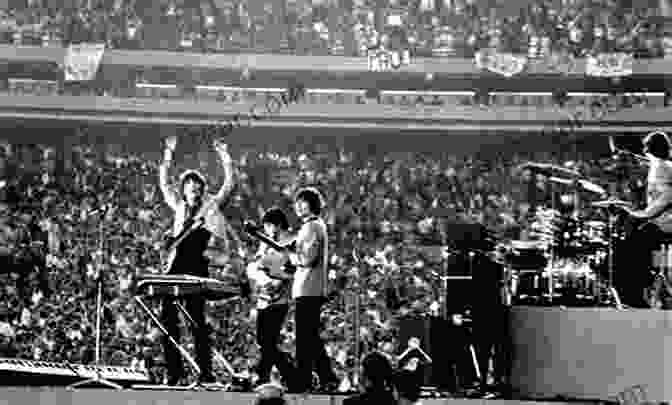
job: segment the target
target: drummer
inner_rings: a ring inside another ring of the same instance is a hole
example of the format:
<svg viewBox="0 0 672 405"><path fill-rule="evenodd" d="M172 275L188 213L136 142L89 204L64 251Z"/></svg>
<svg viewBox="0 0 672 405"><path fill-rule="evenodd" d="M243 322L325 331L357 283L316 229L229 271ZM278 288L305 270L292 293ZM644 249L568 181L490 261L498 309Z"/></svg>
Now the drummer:
<svg viewBox="0 0 672 405"><path fill-rule="evenodd" d="M640 210L625 208L626 212L633 217L646 222L628 235L622 249L617 249L617 269L615 283L623 303L631 307L640 308L646 308L651 307L645 293L652 281L651 277L652 253L659 247L663 241L672 239L672 163L670 159L671 143L668 135L662 132L652 132L643 139L644 152L649 164L646 207Z"/></svg>

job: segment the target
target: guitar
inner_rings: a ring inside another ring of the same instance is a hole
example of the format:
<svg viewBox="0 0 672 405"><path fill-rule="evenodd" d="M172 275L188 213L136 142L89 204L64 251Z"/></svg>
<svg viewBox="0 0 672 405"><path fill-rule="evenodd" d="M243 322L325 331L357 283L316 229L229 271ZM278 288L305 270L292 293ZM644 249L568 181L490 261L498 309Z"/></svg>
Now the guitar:
<svg viewBox="0 0 672 405"><path fill-rule="evenodd" d="M262 309L273 303L277 302L284 297L288 296L291 285L291 276L296 272L296 267L289 260L286 253L292 251L291 245L283 245L274 240L252 223L246 222L244 228L247 233L267 244L273 251L268 251L255 263L255 269L264 273L262 277L247 273L249 277L255 280L255 295L258 301L258 308Z"/></svg>
<svg viewBox="0 0 672 405"><path fill-rule="evenodd" d="M165 242L163 265L162 264L164 274L169 272L173 265L177 254L177 250L184 240L191 235L191 234L205 225L205 214L211 210L218 202L217 198L213 198L203 206L194 217L191 225L181 230L177 236L167 238Z"/></svg>
<svg viewBox="0 0 672 405"><path fill-rule="evenodd" d="M262 231L260 227L249 221L244 222L244 230L251 236L261 241L279 253L288 253L296 251L296 243L293 239L289 244L282 244L276 241ZM285 264L281 267L285 274L292 274L296 272L296 266L292 264L288 259Z"/></svg>

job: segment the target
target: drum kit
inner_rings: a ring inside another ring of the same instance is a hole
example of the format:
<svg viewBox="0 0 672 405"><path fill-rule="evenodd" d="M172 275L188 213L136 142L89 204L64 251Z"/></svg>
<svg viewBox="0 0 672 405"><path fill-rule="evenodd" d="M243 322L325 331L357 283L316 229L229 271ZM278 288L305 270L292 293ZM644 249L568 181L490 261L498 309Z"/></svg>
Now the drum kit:
<svg viewBox="0 0 672 405"><path fill-rule="evenodd" d="M579 198L583 192L603 199L608 194L604 188L580 176L578 172L563 167L540 163L526 163L522 168L545 176L551 186L551 207L537 206L527 230L527 240L516 240L500 243L498 249L506 270L506 281L510 303L518 305L608 306L620 306L618 295L613 286L614 265L613 261L615 240L622 237L616 230L617 217L615 208L630 204L619 200L605 199L589 204L598 210L591 217L580 210ZM573 193L572 204L557 208L555 185L567 186ZM567 206L574 209L568 211Z"/></svg>

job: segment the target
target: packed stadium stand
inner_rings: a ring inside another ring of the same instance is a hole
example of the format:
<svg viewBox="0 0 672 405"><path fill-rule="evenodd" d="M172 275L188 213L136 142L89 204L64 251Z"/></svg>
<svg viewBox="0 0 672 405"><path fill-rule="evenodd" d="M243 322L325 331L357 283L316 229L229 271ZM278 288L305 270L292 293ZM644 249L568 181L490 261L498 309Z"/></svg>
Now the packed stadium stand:
<svg viewBox="0 0 672 405"><path fill-rule="evenodd" d="M99 269L104 277L101 363L148 370L154 382L164 382L165 365L156 330L132 300L138 275L159 270L162 241L171 223L157 183L162 138L178 134L182 154L173 174L192 167L207 173L214 189L221 180L215 156L207 150L220 125L244 114L255 114L254 103L268 110L269 100L295 88L301 93L295 101L228 134L237 172L235 190L226 210L227 235L209 248L212 275L235 284L245 283L245 267L255 254L256 243L240 230L245 219L256 219L273 204L291 211L291 198L302 185L319 185L326 197L331 251L329 268L330 300L324 312L324 336L343 391L354 390L360 352L378 350L392 357L405 348L399 337L403 319L439 316L444 291L440 290L445 241L437 217L485 225L498 239L517 240L528 238L535 206L551 201L560 187L551 185L547 178L522 168L525 162L543 162L575 170L607 191L589 196L594 201L608 197L641 202L646 171L634 161L616 161L604 135L640 135L656 128L670 129L672 30L667 2L612 0L534 0L503 2L480 0L248 0L168 0L156 1L100 0L0 0L0 301L0 357L89 364L94 362L96 278ZM223 305L211 304L207 312L217 348L237 371L251 374L258 356L252 303L243 298ZM68 79L69 46L104 43L104 51L85 80ZM486 49L505 56L508 64L524 58L525 68L483 66L479 55ZM371 53L379 48L396 53L396 68L372 68ZM587 67L600 55L621 55L607 74L599 75ZM471 290L457 288L450 297L454 313L470 309ZM283 347L292 352L295 342L292 314L282 331ZM585 206L582 215L606 221L602 211ZM356 247L362 260L356 263L352 253ZM352 318L357 304L362 319ZM637 145L629 136L620 141Z"/></svg>
<svg viewBox="0 0 672 405"><path fill-rule="evenodd" d="M206 52L267 52L306 55L331 55L364 56L368 48L382 42L395 49L408 48L414 56L469 57L479 48L490 46L502 51L526 54L533 58L560 51L579 56L594 52L631 51L644 58L663 57L667 51L665 27L660 21L662 10L653 2L558 0L516 2L502 6L492 2L471 0L429 1L281 1L186 0L153 2L149 5L140 2L91 0L60 3L47 0L9 0L2 9L2 43L45 46L84 42L103 42L111 49L156 49Z"/></svg>

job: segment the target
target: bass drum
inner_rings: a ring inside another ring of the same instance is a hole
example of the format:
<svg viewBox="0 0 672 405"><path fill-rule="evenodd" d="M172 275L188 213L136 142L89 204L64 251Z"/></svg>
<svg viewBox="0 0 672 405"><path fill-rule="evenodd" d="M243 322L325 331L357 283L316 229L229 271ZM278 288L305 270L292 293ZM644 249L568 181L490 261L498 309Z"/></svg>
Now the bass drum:
<svg viewBox="0 0 672 405"><path fill-rule="evenodd" d="M548 261L548 257L547 253L548 249L548 245L540 241L514 241L516 240L510 242L507 250L504 256L504 263L514 270L520 270L524 271L529 270L536 270L546 268Z"/></svg>

